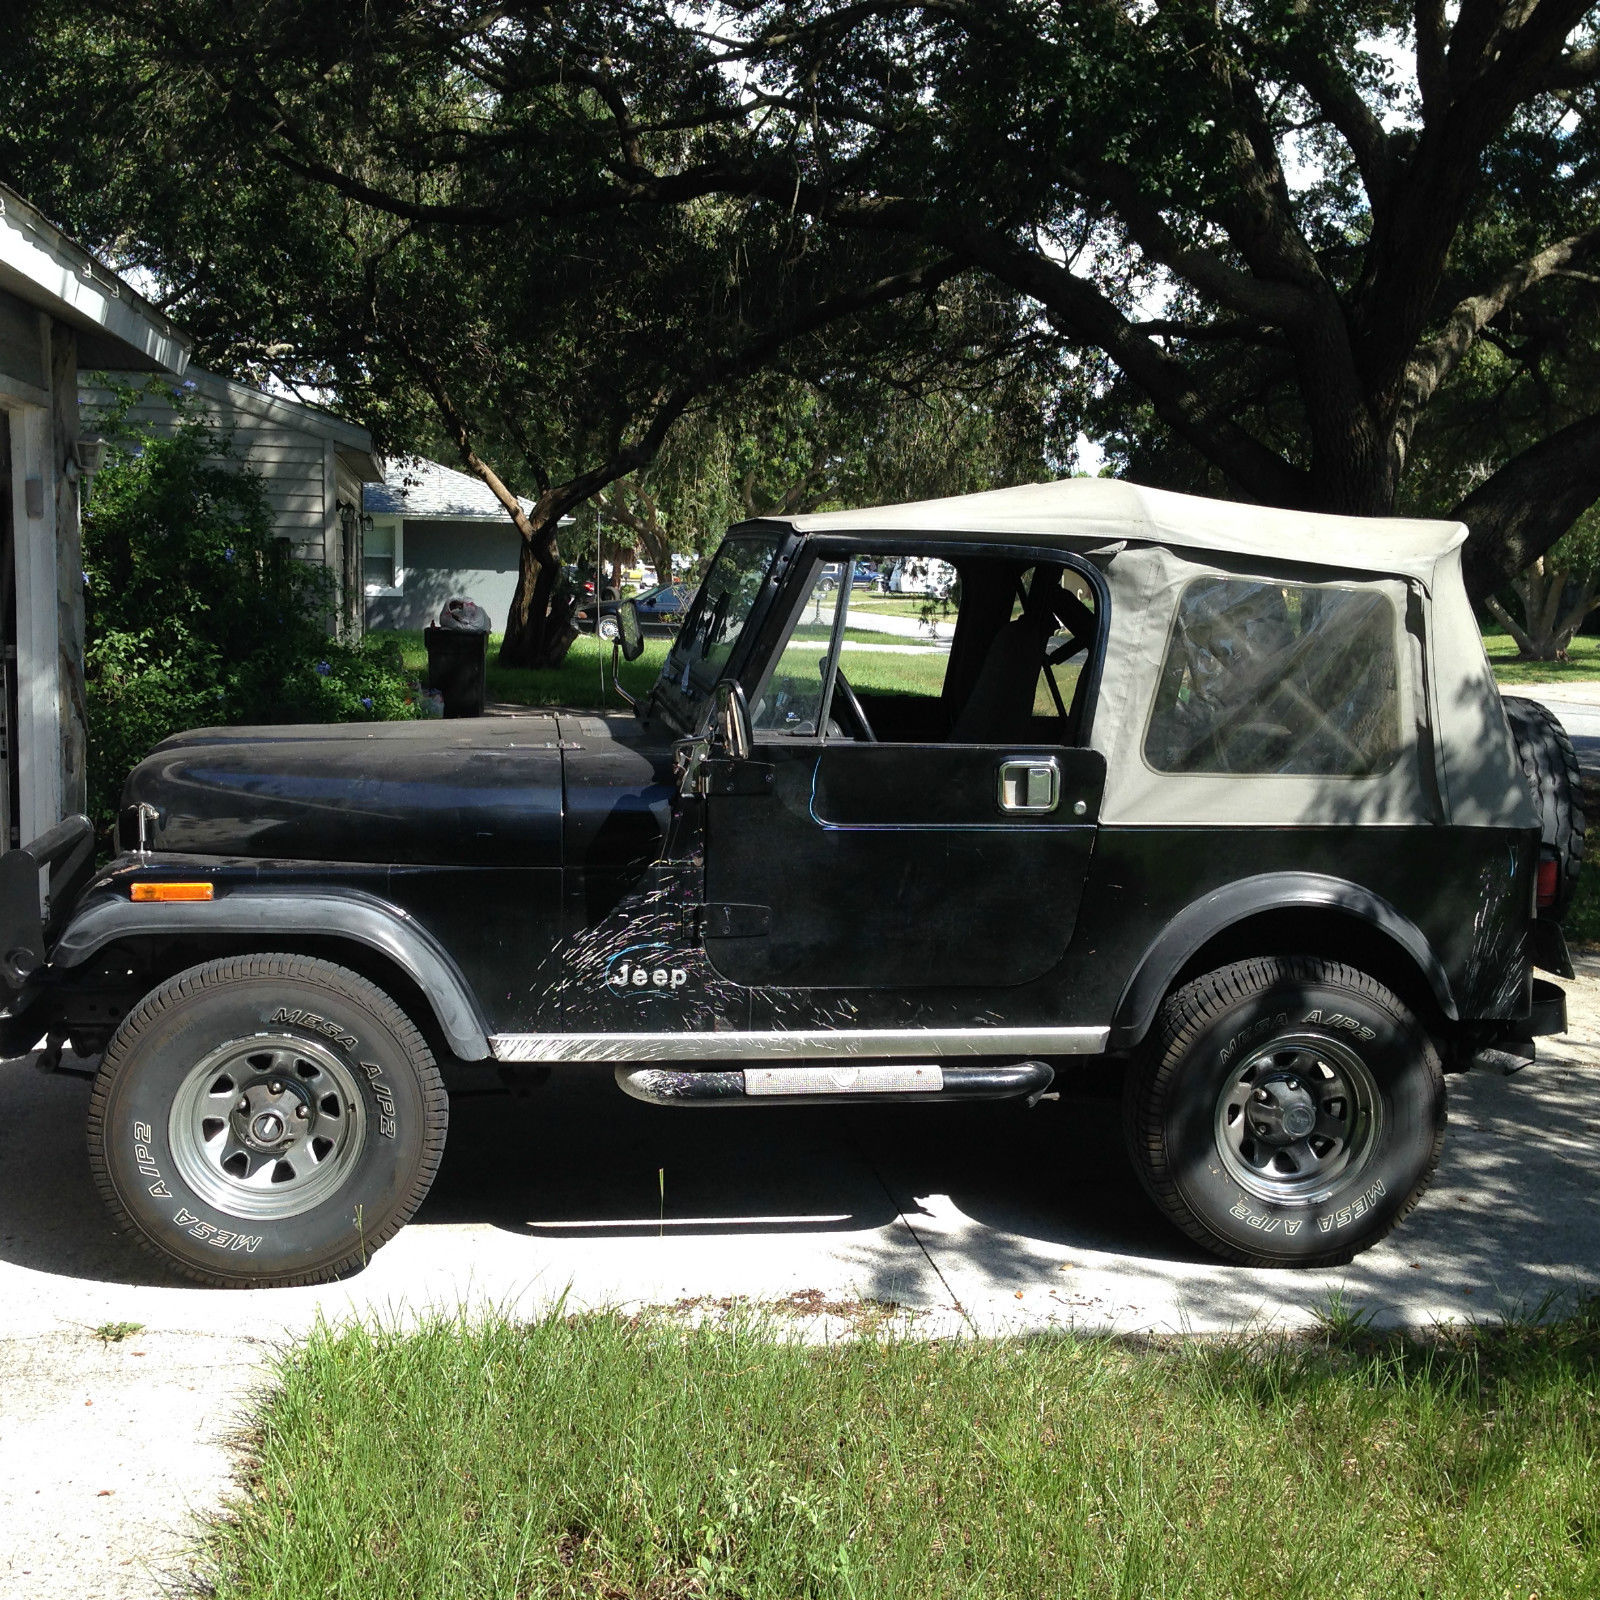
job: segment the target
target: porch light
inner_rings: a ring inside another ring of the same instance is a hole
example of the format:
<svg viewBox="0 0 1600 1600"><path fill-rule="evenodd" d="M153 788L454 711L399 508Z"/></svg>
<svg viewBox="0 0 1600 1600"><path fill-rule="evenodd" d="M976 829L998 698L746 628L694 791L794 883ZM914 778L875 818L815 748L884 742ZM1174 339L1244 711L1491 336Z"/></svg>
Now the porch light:
<svg viewBox="0 0 1600 1600"><path fill-rule="evenodd" d="M108 442L99 436L87 435L78 438L71 446L68 458L64 465L64 471L69 481L75 481L79 478L92 478L100 469L103 464Z"/></svg>

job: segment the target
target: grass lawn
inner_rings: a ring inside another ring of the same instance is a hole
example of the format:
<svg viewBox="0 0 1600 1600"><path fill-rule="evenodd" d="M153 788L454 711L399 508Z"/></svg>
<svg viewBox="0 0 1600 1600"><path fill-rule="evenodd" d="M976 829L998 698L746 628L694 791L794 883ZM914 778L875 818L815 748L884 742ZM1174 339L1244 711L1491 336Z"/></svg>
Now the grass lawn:
<svg viewBox="0 0 1600 1600"><path fill-rule="evenodd" d="M1296 1597L1589 1600L1600 1591L1600 1317L1418 1340L1372 1338L1353 1325L1309 1341L1196 1341L1155 1347L1068 1335L995 1342L864 1338L805 1348L757 1325L694 1329L661 1320L558 1315L535 1325L433 1326L408 1335L324 1330L278 1360L281 1382L262 1412L248 1496L213 1525L208 1551L218 1599L535 1600L558 1596L627 1599L1025 1600L1072 1596Z"/></svg>
<svg viewBox="0 0 1600 1600"><path fill-rule="evenodd" d="M1591 951L1600 944L1600 863L1592 856L1588 856L1582 865L1576 889L1563 920L1563 928L1569 945L1588 947Z"/></svg>
<svg viewBox="0 0 1600 1600"><path fill-rule="evenodd" d="M597 643L592 635L581 635L560 668L552 673L500 668L494 663L501 635L491 635L487 687L490 700L533 706L547 705L592 706L599 702L599 665ZM1555 683L1565 680L1600 679L1600 637L1574 639L1569 663L1519 662L1513 641L1501 632L1485 633L1485 646L1497 679L1505 685ZM853 686L869 692L937 693L947 663L944 653L909 656L863 651L850 654L847 673ZM623 683L635 696L648 693L666 656L669 640L651 637L639 662L622 664ZM420 631L398 631L408 667L420 677L426 672L426 655ZM875 595L869 609L915 616L921 602ZM846 643L865 644L917 643L846 627ZM819 639L826 637L826 628L817 630Z"/></svg>
<svg viewBox="0 0 1600 1600"><path fill-rule="evenodd" d="M849 610L902 616L920 620L926 608L931 610L931 614L937 621L954 622L956 615L955 604L943 605L930 596L886 594L878 591L857 590L852 591Z"/></svg>
<svg viewBox="0 0 1600 1600"><path fill-rule="evenodd" d="M601 652L593 635L579 635L561 666L553 672L501 668L495 663L502 636L491 633L488 647L487 700L534 706L552 705L591 708L600 705ZM647 639L644 653L636 662L621 662L622 685L637 697L648 694L666 657L669 641L664 637ZM428 658L420 630L393 630L401 644L406 666L421 681L425 680ZM612 648L608 641L603 651L608 683ZM607 701L614 710L622 707L621 699L612 692Z"/></svg>
<svg viewBox="0 0 1600 1600"><path fill-rule="evenodd" d="M1600 636L1579 635L1570 643L1568 662L1538 662L1519 659L1516 645L1510 636L1498 630L1484 632L1484 645L1493 671L1498 681L1505 685L1526 684L1553 684L1568 680L1600 679Z"/></svg>

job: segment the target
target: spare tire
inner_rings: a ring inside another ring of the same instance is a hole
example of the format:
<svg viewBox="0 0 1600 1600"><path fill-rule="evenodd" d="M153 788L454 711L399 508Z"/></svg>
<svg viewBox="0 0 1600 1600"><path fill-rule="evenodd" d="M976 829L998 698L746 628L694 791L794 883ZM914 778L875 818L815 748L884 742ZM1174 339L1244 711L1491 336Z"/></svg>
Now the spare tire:
<svg viewBox="0 0 1600 1600"><path fill-rule="evenodd" d="M1557 861L1557 895L1549 911L1558 919L1564 915L1575 890L1584 852L1585 818L1581 773L1574 747L1560 721L1542 702L1507 695L1502 700L1521 766L1539 814L1543 852Z"/></svg>

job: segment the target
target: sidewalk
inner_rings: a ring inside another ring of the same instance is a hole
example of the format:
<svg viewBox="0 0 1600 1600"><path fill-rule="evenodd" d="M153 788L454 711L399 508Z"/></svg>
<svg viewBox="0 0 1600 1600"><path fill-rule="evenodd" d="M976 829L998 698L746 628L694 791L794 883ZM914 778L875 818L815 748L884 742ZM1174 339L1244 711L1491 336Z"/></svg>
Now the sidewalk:
<svg viewBox="0 0 1600 1600"><path fill-rule="evenodd" d="M861 611L852 608L847 615L847 628L919 639L925 643L936 640L947 642L954 637L955 625L953 620L924 623L919 618Z"/></svg>

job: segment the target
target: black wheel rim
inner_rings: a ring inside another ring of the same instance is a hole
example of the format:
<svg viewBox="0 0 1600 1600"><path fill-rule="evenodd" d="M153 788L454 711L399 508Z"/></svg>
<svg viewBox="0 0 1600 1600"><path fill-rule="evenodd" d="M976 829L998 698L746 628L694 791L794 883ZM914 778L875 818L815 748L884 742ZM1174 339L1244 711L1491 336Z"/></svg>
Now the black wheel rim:
<svg viewBox="0 0 1600 1600"><path fill-rule="evenodd" d="M1382 1132L1383 1106L1375 1079L1362 1057L1345 1042L1314 1033L1285 1033L1266 1041L1229 1072L1217 1101L1214 1138L1219 1156L1232 1179L1255 1198L1278 1203L1313 1203L1328 1198L1341 1180L1366 1164Z"/></svg>

